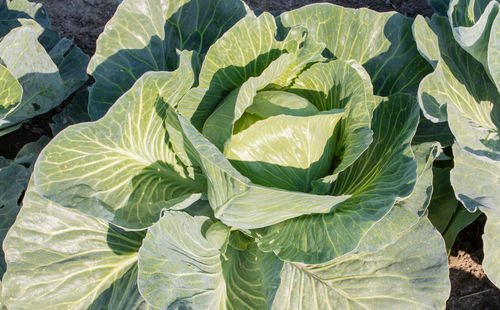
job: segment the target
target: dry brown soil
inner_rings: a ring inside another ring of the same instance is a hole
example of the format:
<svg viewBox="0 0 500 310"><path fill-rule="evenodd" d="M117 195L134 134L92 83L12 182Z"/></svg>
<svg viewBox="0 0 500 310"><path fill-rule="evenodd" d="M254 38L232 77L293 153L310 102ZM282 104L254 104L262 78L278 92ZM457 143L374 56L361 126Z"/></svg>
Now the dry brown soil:
<svg viewBox="0 0 500 310"><path fill-rule="evenodd" d="M500 291L487 278L480 264L483 258L481 237L486 217L482 216L460 234L449 258L452 289L450 298L447 304L447 309L460 309L469 310L478 309L487 310L500 309ZM53 28L58 31L62 36L74 39L76 44L91 56L94 52L96 39L102 31L105 24L112 16L117 6L116 0L37 0L45 5L52 22ZM265 11L280 10L288 10L315 2L329 2L352 8L367 7L374 10L381 11L395 10L408 16L424 15L429 17L433 12L427 4L427 0L347 0L325 1L291 0L245 0L251 8ZM44 133L48 132L47 122L50 116L41 116L32 121L25 123L22 130L0 139L0 153L13 155L24 143L35 140ZM6 144L5 141L12 141L10 145Z"/></svg>

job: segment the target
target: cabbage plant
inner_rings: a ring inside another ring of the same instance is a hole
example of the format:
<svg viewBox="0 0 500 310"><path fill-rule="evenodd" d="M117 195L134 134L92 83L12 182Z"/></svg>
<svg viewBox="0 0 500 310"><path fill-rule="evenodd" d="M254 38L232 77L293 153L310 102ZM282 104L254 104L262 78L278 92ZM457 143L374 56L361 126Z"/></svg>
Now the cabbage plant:
<svg viewBox="0 0 500 310"><path fill-rule="evenodd" d="M44 8L39 4L32 3L26 0L16 0L12 1L0 0L0 135L4 135L19 128L23 122L48 111L57 106L72 93L86 82L88 78L85 72L89 59L79 48L73 45L71 40L65 38L61 39L57 33L49 29L50 23Z"/></svg>
<svg viewBox="0 0 500 310"><path fill-rule="evenodd" d="M210 1L201 6L199 1L124 0L102 34L88 71L95 74L96 83L90 91L89 110L97 121L74 125L60 132L40 154L19 214L3 243L7 265L1 298L8 308L67 309L281 309L314 308L363 309L444 308L449 289L446 250L441 236L425 216L432 190L432 163L441 151L439 143L411 143L419 120L419 108L415 98L418 82L430 69L417 50L411 34L412 20L396 13L378 13L365 9L355 10L319 3L273 17L269 12L256 17L241 1ZM221 27L221 21L235 24Z"/></svg>
<svg viewBox="0 0 500 310"><path fill-rule="evenodd" d="M433 122L447 122L455 139L453 146L454 165L450 177L456 198L472 213L478 209L486 214L488 218L483 237L485 254L483 266L490 279L498 286L500 285L500 271L498 246L500 242L498 229L500 218L499 176L500 172L500 140L499 136L500 120L500 4L496 1L472 0L454 0L446 4L442 3L440 12L447 12L447 16L434 15L430 20L420 16L416 18L414 26L414 35L420 52L434 68L434 72L425 77L420 84L418 92L418 99L425 116Z"/></svg>

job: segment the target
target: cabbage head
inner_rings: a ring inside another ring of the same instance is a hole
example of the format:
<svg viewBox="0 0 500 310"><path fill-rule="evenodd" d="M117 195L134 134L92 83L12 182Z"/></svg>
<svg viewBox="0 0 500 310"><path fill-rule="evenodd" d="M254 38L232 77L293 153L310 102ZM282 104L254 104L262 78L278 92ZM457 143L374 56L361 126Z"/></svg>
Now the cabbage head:
<svg viewBox="0 0 500 310"><path fill-rule="evenodd" d="M74 125L61 132L40 154L19 216L4 241L7 269L3 282L3 299L7 307L49 309L361 309L444 308L449 289L446 252L441 236L425 216L432 189L432 162L440 153L439 143L411 144L419 119L419 108L415 96L419 81L430 69L417 50L411 34L412 20L396 13L377 13L366 9L354 10L327 4L312 5L276 16L266 13L256 16L241 1L198 1L124 0L101 37L89 70L95 74L96 83L90 91L89 110L97 121Z"/></svg>

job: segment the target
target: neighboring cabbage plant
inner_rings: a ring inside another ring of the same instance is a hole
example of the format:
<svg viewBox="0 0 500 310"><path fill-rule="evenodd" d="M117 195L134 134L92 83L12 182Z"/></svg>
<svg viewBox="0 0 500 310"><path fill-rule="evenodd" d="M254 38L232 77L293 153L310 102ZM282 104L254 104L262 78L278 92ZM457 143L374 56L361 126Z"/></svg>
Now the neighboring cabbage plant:
<svg viewBox="0 0 500 310"><path fill-rule="evenodd" d="M457 199L471 212L478 209L485 213L488 217L483 238L485 255L483 265L488 276L496 285L500 287L500 254L499 250L500 240L500 138L499 134L500 122L500 7L499 1L477 0L452 0L449 4L436 2L433 4L439 8L438 12L447 12L447 16L434 15L431 19L421 17L417 17L414 24L414 34L419 51L436 70L424 78L419 86L418 99L425 116L433 122L447 122L455 139L453 146L454 167L450 174L451 182Z"/></svg>
<svg viewBox="0 0 500 310"><path fill-rule="evenodd" d="M0 0L0 135L4 135L19 128L23 122L44 113L61 104L66 98L87 81L87 76L85 71L89 58L67 38L60 39L57 33L49 29L50 23L43 7L39 4L32 3L25 0L16 0L12 1Z"/></svg>
<svg viewBox="0 0 500 310"><path fill-rule="evenodd" d="M327 4L312 5L274 17L267 12L257 17L238 1L211 1L201 6L199 1L124 0L98 42L98 52L90 64L102 63L94 71L97 83L92 87L89 108L95 117L108 110L100 120L74 125L59 133L40 154L19 215L4 241L7 269L3 281L3 302L10 308L65 309L278 309L362 309L443 308L450 289L444 241L425 215L432 192L432 164L439 154L441 145L432 143L411 144L420 117L415 95L419 82L430 68L419 54L411 35L412 20L396 13L377 13L366 9L354 10ZM213 28L228 20L226 6L246 13L231 27ZM132 73L133 61L149 64L144 57L154 56L156 66ZM192 33L193 41L181 39L185 33ZM189 17L200 23L180 23ZM211 39L207 46L195 37ZM114 88L103 87L113 80ZM161 32L173 26L177 31ZM161 71L177 66L176 71Z"/></svg>

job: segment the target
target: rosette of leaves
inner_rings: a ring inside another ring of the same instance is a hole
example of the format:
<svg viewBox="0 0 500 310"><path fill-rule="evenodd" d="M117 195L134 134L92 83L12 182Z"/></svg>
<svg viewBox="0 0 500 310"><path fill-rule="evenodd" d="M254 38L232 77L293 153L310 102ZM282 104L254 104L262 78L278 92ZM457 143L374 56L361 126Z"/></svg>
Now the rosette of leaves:
<svg viewBox="0 0 500 310"><path fill-rule="evenodd" d="M16 0L12 1L0 0L0 136L20 128L22 122L47 112L58 105L78 88L86 82L88 78L85 71L89 58L67 38L60 39L57 33L49 29L50 25L46 12L42 6L25 0Z"/></svg>
<svg viewBox="0 0 500 310"><path fill-rule="evenodd" d="M447 6L447 16L434 15L431 19L416 18L414 26L414 34L419 51L436 70L424 78L419 86L418 99L425 116L433 122L447 122L455 139L453 146L454 167L450 174L451 182L457 199L472 213L478 209L486 214L488 218L483 237L485 254L483 266L490 279L498 286L500 282L498 224L500 220L500 198L499 194L500 182L500 139L499 135L500 121L500 18L498 1L453 0Z"/></svg>
<svg viewBox="0 0 500 310"><path fill-rule="evenodd" d="M411 36L411 20L399 14L347 9L331 5L313 5L274 17L269 13L245 16L208 46L204 55L188 49L179 53L179 67L174 71L146 72L123 94L100 120L72 126L60 133L40 154L20 214L4 242L7 266L3 282L4 303L12 308L135 309L139 308L224 309L360 308L364 309L443 308L449 291L446 251L443 241L425 215L432 191L432 163L439 154L439 144L426 143L410 146L419 118L419 107L411 95L428 68L420 57ZM139 1L134 11L145 11L153 1ZM134 37L147 38L140 28L125 28L137 31ZM218 12L209 6L204 8L219 20ZM132 1L125 0L119 8L132 8ZM184 14L178 3L169 1Z"/></svg>

